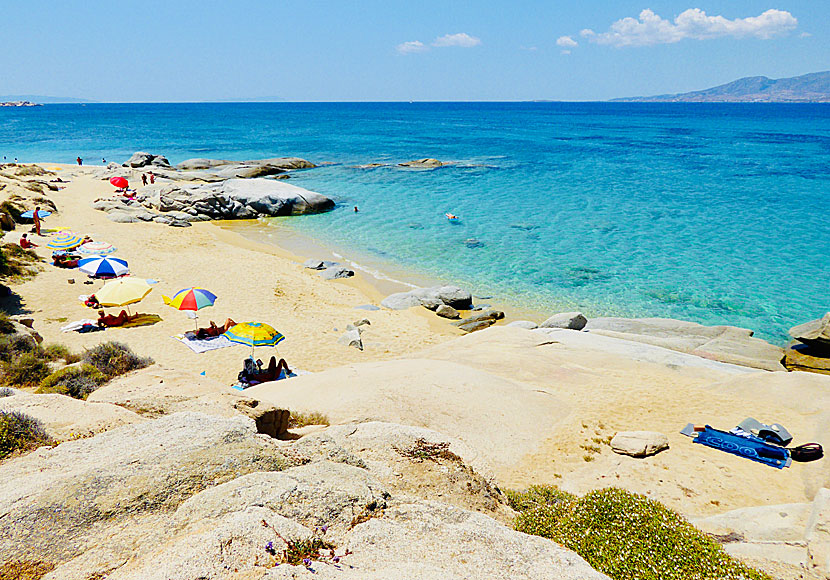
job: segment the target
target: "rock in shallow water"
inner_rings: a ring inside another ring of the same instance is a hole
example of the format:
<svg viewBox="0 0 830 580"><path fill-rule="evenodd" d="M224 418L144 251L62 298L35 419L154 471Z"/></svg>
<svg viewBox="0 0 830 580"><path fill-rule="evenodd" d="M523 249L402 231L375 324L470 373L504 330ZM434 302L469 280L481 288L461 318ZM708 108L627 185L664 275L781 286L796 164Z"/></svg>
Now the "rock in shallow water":
<svg viewBox="0 0 830 580"><path fill-rule="evenodd" d="M799 341L813 348L816 353L820 352L830 357L830 311L820 319L814 320L794 327L789 330L790 336Z"/></svg>

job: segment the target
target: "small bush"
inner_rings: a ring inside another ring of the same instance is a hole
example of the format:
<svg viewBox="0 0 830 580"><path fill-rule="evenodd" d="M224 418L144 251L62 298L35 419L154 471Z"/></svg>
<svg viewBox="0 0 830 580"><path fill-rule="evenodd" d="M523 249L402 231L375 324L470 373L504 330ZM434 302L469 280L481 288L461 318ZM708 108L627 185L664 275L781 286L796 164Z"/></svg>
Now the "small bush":
<svg viewBox="0 0 830 580"><path fill-rule="evenodd" d="M3 244L0 248L0 277L29 276L35 274L30 265L39 261L37 254L32 249L24 249L16 244Z"/></svg>
<svg viewBox="0 0 830 580"><path fill-rule="evenodd" d="M63 360L67 364L71 364L81 360L81 356L70 351L69 348L61 344L49 344L44 349L44 356L51 361Z"/></svg>
<svg viewBox="0 0 830 580"><path fill-rule="evenodd" d="M7 562L0 564L0 580L39 580L44 576L55 568L57 564L38 561L25 561L17 560Z"/></svg>
<svg viewBox="0 0 830 580"><path fill-rule="evenodd" d="M7 313L0 311L0 334L10 334L14 332L15 328L12 322Z"/></svg>
<svg viewBox="0 0 830 580"><path fill-rule="evenodd" d="M16 411L8 412L0 411L0 460L17 451L28 451L43 445L51 443L51 438L47 435L39 421L27 415Z"/></svg>
<svg viewBox="0 0 830 580"><path fill-rule="evenodd" d="M0 337L0 362L9 362L17 358L23 354L30 352L39 348L33 339L27 335L6 335Z"/></svg>
<svg viewBox="0 0 830 580"><path fill-rule="evenodd" d="M2 398L12 396L16 393L13 389L6 387L0 387L0 398Z"/></svg>
<svg viewBox="0 0 830 580"><path fill-rule="evenodd" d="M771 580L765 574L751 569L729 556L716 542L694 527L678 514L654 500L616 488L597 490L579 498L547 486L532 488L526 492L509 492L508 498L512 507L520 512L513 526L519 531L549 538L576 552L594 568L616 580Z"/></svg>
<svg viewBox="0 0 830 580"><path fill-rule="evenodd" d="M20 216L24 210L20 207L9 201L5 201L0 204L0 212L5 213L12 217L15 222L19 222Z"/></svg>
<svg viewBox="0 0 830 580"><path fill-rule="evenodd" d="M110 341L96 346L84 352L82 360L86 363L95 367L109 379L126 373L133 370L144 368L154 363L153 359L149 357L141 357L135 354L126 344Z"/></svg>
<svg viewBox="0 0 830 580"><path fill-rule="evenodd" d="M2 364L3 377L2 375L2 382L7 385L16 386L33 386L37 385L50 374L50 371L41 349L36 348Z"/></svg>
<svg viewBox="0 0 830 580"><path fill-rule="evenodd" d="M79 399L85 399L107 380L106 376L94 366L87 364L77 367L66 367L55 372L46 377L40 384L39 393L56 393L70 396Z"/></svg>
<svg viewBox="0 0 830 580"><path fill-rule="evenodd" d="M330 423L327 416L319 412L299 413L291 412L289 419L288 426L290 428L296 428L311 425L329 425Z"/></svg>

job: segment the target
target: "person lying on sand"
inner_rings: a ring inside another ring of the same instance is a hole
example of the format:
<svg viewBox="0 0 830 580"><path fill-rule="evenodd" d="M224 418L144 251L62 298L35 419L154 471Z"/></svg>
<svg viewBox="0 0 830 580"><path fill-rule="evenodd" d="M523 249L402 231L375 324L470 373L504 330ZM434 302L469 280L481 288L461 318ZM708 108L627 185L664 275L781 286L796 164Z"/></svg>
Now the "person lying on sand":
<svg viewBox="0 0 830 580"><path fill-rule="evenodd" d="M228 318L222 326L217 326L215 322L210 321L210 326L206 328L199 328L195 331L186 333L187 336L195 338L199 340L203 340L205 339L219 336L237 324L232 319Z"/></svg>
<svg viewBox="0 0 830 580"><path fill-rule="evenodd" d="M268 367L263 370L261 360L252 361L252 358L245 359L244 369L238 374L238 379L242 384L253 385L278 380L282 372L287 377L291 372L285 359L280 359L278 363L276 359L273 355L270 359ZM257 370L252 370L255 363Z"/></svg>
<svg viewBox="0 0 830 580"><path fill-rule="evenodd" d="M99 317L97 322L99 327L115 327L120 326L136 318L139 315L128 315L126 311L122 310L117 316L110 315L106 315L104 309L98 311Z"/></svg>
<svg viewBox="0 0 830 580"><path fill-rule="evenodd" d="M53 254L53 265L57 267L64 268L74 268L78 267L78 257L65 254Z"/></svg>

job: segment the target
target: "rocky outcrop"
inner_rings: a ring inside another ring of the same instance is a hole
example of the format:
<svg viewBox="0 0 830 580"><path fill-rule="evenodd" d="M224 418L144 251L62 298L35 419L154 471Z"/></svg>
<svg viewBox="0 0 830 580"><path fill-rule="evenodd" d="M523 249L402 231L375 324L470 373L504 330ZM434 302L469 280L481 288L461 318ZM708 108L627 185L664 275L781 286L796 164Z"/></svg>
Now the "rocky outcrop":
<svg viewBox="0 0 830 580"><path fill-rule="evenodd" d="M15 391L14 395L0 398L0 411L8 412L13 411L21 412L40 421L48 435L55 440L60 441L81 437L86 437L124 425L141 422L145 419L133 412L113 404L89 402L58 394L35 394L22 391Z"/></svg>
<svg viewBox="0 0 830 580"><path fill-rule="evenodd" d="M317 166L312 163L296 157L283 157L249 161L238 161L220 160L199 158L195 159L189 159L177 165L177 169L186 171L201 170L218 170L217 173L226 172L240 171L246 168L260 168L264 171L273 170L273 173L263 173L262 175L277 173L291 170L313 168ZM233 177L243 177L238 174Z"/></svg>
<svg viewBox="0 0 830 580"><path fill-rule="evenodd" d="M318 273L324 280L330 280L348 278L354 276L354 271L348 268L337 265L327 267Z"/></svg>
<svg viewBox="0 0 830 580"><path fill-rule="evenodd" d="M610 444L613 451L618 454L627 455L635 457L645 457L653 455L669 447L669 442L666 435L658 432L648 431L629 431L627 432L619 432L611 439Z"/></svg>
<svg viewBox="0 0 830 580"><path fill-rule="evenodd" d="M406 292L392 294L381 302L381 306L389 309L398 310L406 309L415 306L421 305L434 310L441 304L447 305L457 310L468 310L472 308L472 294L455 286L437 286L429 288L419 288Z"/></svg>
<svg viewBox="0 0 830 580"><path fill-rule="evenodd" d="M424 158L398 164L399 167L418 169L435 169L448 164L433 158Z"/></svg>
<svg viewBox="0 0 830 580"><path fill-rule="evenodd" d="M531 321L523 320L519 320L517 321L513 321L505 325L509 327L514 327L529 330L535 330L540 326L536 323Z"/></svg>
<svg viewBox="0 0 830 580"><path fill-rule="evenodd" d="M495 322L504 318L504 313L498 310L488 309L452 323L463 331L468 333L487 328L495 324Z"/></svg>
<svg viewBox="0 0 830 580"><path fill-rule="evenodd" d="M766 370L775 371L786 370L782 364L784 357L783 349L760 339L754 338L751 330L728 326L716 326L710 327L691 322L670 319L652 318L633 319L619 318L597 318L589 320L585 327L587 331L612 337L650 344L722 362Z"/></svg>
<svg viewBox="0 0 830 580"><path fill-rule="evenodd" d="M135 198L145 206L162 212L179 211L206 219L247 219L264 216L294 215L323 212L334 208L334 202L323 195L295 186L269 179L258 178L256 179L229 179L220 183L202 184L173 184L161 186L144 191Z"/></svg>
<svg viewBox="0 0 830 580"><path fill-rule="evenodd" d="M132 155L128 161L123 164L123 167L138 168L153 168L157 167L166 168L172 168L167 158L161 155L156 155L143 152L137 152Z"/></svg>
<svg viewBox="0 0 830 580"><path fill-rule="evenodd" d="M789 334L797 341L786 348L784 365L789 369L830 374L830 313L826 313L821 319L814 320L791 328Z"/></svg>
<svg viewBox="0 0 830 580"><path fill-rule="evenodd" d="M542 328L558 328L574 330L582 330L587 323L586 317L580 312L566 312L555 314L539 325Z"/></svg>

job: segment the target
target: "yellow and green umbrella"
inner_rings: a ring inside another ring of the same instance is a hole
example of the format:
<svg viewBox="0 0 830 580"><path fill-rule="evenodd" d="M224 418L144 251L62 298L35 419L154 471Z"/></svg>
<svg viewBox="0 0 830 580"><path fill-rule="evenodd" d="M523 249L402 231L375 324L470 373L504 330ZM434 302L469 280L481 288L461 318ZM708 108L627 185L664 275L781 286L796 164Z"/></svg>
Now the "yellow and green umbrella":
<svg viewBox="0 0 830 580"><path fill-rule="evenodd" d="M237 324L229 329L223 334L231 341L241 344L251 346L253 354L254 347L259 346L275 346L286 338L272 327L264 323L256 322L245 322Z"/></svg>
<svg viewBox="0 0 830 580"><path fill-rule="evenodd" d="M94 294L101 306L125 306L139 302L153 289L144 278L127 277L114 280L107 283L98 291Z"/></svg>

